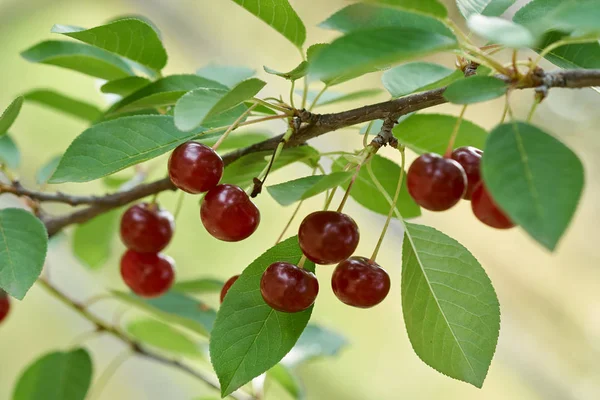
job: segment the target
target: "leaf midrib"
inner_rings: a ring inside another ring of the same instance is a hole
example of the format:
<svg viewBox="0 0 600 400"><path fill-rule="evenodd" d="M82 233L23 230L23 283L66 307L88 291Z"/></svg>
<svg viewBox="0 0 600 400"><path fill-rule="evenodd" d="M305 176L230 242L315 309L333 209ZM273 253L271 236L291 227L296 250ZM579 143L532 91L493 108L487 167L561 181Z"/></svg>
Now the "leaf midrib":
<svg viewBox="0 0 600 400"><path fill-rule="evenodd" d="M4 230L3 223L4 222L2 218L0 218L0 234L2 237L2 241L4 242L8 259L8 263L10 264L11 270L13 277L13 282L17 282L17 280L14 263L12 259L12 258L6 235Z"/></svg>

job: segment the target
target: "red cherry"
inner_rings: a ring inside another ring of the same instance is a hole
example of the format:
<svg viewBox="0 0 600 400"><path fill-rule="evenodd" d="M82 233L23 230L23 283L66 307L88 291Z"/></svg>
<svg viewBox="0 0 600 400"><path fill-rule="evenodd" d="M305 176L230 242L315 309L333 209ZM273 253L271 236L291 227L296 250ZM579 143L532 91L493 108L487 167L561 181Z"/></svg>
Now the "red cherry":
<svg viewBox="0 0 600 400"><path fill-rule="evenodd" d="M333 264L339 262L352 255L358 245L360 236L358 226L352 218L345 214L333 211L320 211L312 213L305 217L300 226L298 236L301 249L308 259L318 264Z"/></svg>
<svg viewBox="0 0 600 400"><path fill-rule="evenodd" d="M201 219L204 226L211 235L218 239L231 242L240 241L250 236L258 227L260 220L260 213L258 209L252 202L246 193L240 188L234 185L226 184L222 184L217 186L206 194L201 206Z"/></svg>
<svg viewBox="0 0 600 400"><path fill-rule="evenodd" d="M187 142L177 147L170 156L168 167L169 175L171 180L175 186L184 191L192 194L196 194L206 192L215 187L219 182L222 176L224 168L224 163L220 156L211 148L203 144L195 142Z"/></svg>
<svg viewBox="0 0 600 400"><path fill-rule="evenodd" d="M161 209L155 204L142 203L131 206L123 215L121 221L120 230L122 241L128 249L143 253L157 253L164 249L169 243L173 235L174 227L174 221L173 217L168 211Z"/></svg>
<svg viewBox="0 0 600 400"><path fill-rule="evenodd" d="M470 200L474 189L481 179L480 174L480 163L483 152L479 149L469 146L459 147L452 152L451 158L459 163L463 168L467 177L467 188L463 197L465 199Z"/></svg>
<svg viewBox="0 0 600 400"><path fill-rule="evenodd" d="M318 281L314 274L295 265L285 262L275 262L266 269L262 276L260 286L262 296L265 302L274 309L282 312L293 313L305 310L313 304L317 296L319 288Z"/></svg>
<svg viewBox="0 0 600 400"><path fill-rule="evenodd" d="M478 219L485 224L498 229L508 229L514 227L515 225L509 218L497 205L481 181L475 188L472 195L471 204L473 212Z"/></svg>
<svg viewBox="0 0 600 400"><path fill-rule="evenodd" d="M431 211L443 211L448 209L455 205L460 200L464 193L467 185L467 178L462 166L452 159L444 158L439 155L431 153L426 153L417 158L410 167L407 174L407 187L410 194L417 204Z"/></svg>
<svg viewBox="0 0 600 400"><path fill-rule="evenodd" d="M0 323L5 320L10 310L10 301L9 297L4 291L0 290Z"/></svg>
<svg viewBox="0 0 600 400"><path fill-rule="evenodd" d="M165 293L171 286L174 280L174 263L173 259L163 254L149 253L139 253L128 249L121 259L121 275L126 285L135 293L140 296L150 298L159 296Z"/></svg>
<svg viewBox="0 0 600 400"><path fill-rule="evenodd" d="M363 257L358 257L354 256L343 261L336 267L332 276L332 288L335 294L342 302L351 306L362 308L370 308L380 303L387 295L390 289L390 278L386 271L373 261Z"/></svg>
<svg viewBox="0 0 600 400"><path fill-rule="evenodd" d="M233 284L236 282L240 275L234 275L225 282L220 293L220 301L222 304L227 293Z"/></svg>

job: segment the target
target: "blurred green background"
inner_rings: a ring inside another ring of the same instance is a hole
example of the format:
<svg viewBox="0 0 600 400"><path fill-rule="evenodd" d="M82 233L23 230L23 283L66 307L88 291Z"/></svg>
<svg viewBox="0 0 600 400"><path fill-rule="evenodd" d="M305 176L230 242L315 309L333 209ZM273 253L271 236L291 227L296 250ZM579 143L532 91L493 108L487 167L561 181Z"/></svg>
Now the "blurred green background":
<svg viewBox="0 0 600 400"><path fill-rule="evenodd" d="M461 242L479 259L493 281L501 304L502 318L499 345L486 381L481 390L443 376L421 362L412 350L403 325L400 297L401 227L393 223L378 260L391 274L393 290L382 304L371 310L352 309L339 302L329 289L330 266L317 269L322 288L312 319L345 335L351 343L338 358L318 360L300 369L310 399L596 399L600 398L600 257L596 247L600 233L600 184L596 176L600 173L599 94L591 90L553 90L532 121L560 138L582 158L588 181L576 216L556 252L550 255L518 229L505 232L492 230L475 220L466 201L444 214L425 213L417 222L436 227ZM267 81L266 96L287 93L287 83L264 74L262 65L287 71L298 63L298 54L288 42L234 3L226 0L52 0L0 0L1 109L17 95L34 88L53 88L100 105L107 104L93 78L51 66L30 64L19 57L19 52L40 41L51 38L50 27L55 23L93 27L124 13L148 16L161 30L170 58L165 73L186 73L210 62L253 67ZM258 232L247 241L231 244L216 241L205 232L199 220L197 197L186 197L174 241L167 251L177 261L178 279L210 276L224 279L243 270L254 259L273 244L294 207L280 208L266 193L256 201L264 216ZM26 366L44 352L74 346L79 335L92 329L90 325L35 286L22 303L15 302L9 320L0 327L0 399L10 399L14 381ZM86 127L80 122L28 103L10 132L23 152L19 174L24 184L33 186L36 169L63 150ZM147 360L132 358L124 364L102 393L101 399L127 400L190 399L215 393L209 387L176 371ZM119 278L118 261L123 249L115 233L113 258L102 268L91 272L71 255L69 234L52 243L46 268L53 282L81 301L108 288L125 289ZM335 34L315 27L318 23L349 2L341 0L294 0L292 4L308 26L308 44L331 40ZM360 225L362 240L357 253L370 254L385 220L350 201L346 209ZM110 360L123 350L123 344L107 336L97 336L84 341L94 356L96 378ZM356 149L362 141L356 130L342 130L313 141L320 150ZM503 99L469 107L465 117L489 129L497 124L502 111ZM308 167L295 165L274 173L271 183L309 174ZM382 87L376 73L341 86L341 90ZM106 189L97 183L49 187L75 193L100 193ZM524 118L532 101L531 91L511 97L518 117ZM108 317L126 308L107 300L94 307L95 313ZM159 201L173 211L177 195L164 192ZM300 214L322 207L322 198L307 201ZM285 128L279 121L261 128L261 132L280 133ZM427 111L457 114L458 106L444 105ZM285 393L275 388L266 399L287 399ZM452 54L435 57L436 61L452 67ZM155 169L154 177L164 176L164 156ZM451 1L445 1L455 19L461 18ZM17 203L17 199L2 197L2 207ZM396 159L396 152L383 148L381 155ZM125 320L135 316L136 312L127 312ZM346 109L362 104L342 104ZM50 211L65 211L58 206Z"/></svg>

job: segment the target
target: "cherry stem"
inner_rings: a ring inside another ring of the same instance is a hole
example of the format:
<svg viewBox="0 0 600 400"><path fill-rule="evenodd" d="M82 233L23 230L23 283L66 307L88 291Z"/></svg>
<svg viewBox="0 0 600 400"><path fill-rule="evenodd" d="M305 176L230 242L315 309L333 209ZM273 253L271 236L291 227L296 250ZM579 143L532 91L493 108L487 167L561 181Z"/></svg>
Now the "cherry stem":
<svg viewBox="0 0 600 400"><path fill-rule="evenodd" d="M254 98L250 101L256 102L254 103L259 104L271 109L283 112L289 115L291 115L293 111L289 108L284 107L286 106L281 106L273 104L261 99L255 98Z"/></svg>
<svg viewBox="0 0 600 400"><path fill-rule="evenodd" d="M363 147L367 147L368 143L368 137L371 130L373 126L375 121L373 120L374 121L370 121L363 136Z"/></svg>
<svg viewBox="0 0 600 400"><path fill-rule="evenodd" d="M103 300L113 299L112 298L112 297L106 294L99 294L89 298L84 302L81 305L82 307L87 309L88 308Z"/></svg>
<svg viewBox="0 0 600 400"><path fill-rule="evenodd" d="M508 112L509 107L508 102L508 98L506 98L505 103L504 109L499 123L501 124L504 123L505 120Z"/></svg>
<svg viewBox="0 0 600 400"><path fill-rule="evenodd" d="M307 101L308 91L308 85L309 87L308 81L308 77L306 76L304 76L304 85L302 99L302 108L304 109L306 105Z"/></svg>
<svg viewBox="0 0 600 400"><path fill-rule="evenodd" d="M536 97L534 100L534 102L531 107L526 120L527 122L531 122L531 121L536 110L541 101L540 99Z"/></svg>
<svg viewBox="0 0 600 400"><path fill-rule="evenodd" d="M402 216L398 210L393 204L393 200L387 192L373 171L370 164L367 164L366 168L369 175L371 179L377 188L378 190L387 201L390 205L397 218L401 221L404 226L404 221Z"/></svg>
<svg viewBox="0 0 600 400"><path fill-rule="evenodd" d="M449 158L450 158L453 151L456 139L457 138L462 121L468 105L464 105L457 119L450 138L448 144L444 157Z"/></svg>
<svg viewBox="0 0 600 400"><path fill-rule="evenodd" d="M183 205L183 201L185 197L185 192L181 191L179 194L179 195L174 213L174 219L177 220Z"/></svg>
<svg viewBox="0 0 600 400"><path fill-rule="evenodd" d="M401 154L401 165L399 177L397 186L395 194L390 206L390 210L380 236L377 243L370 260L374 262L382 245L385 236L390 224L393 214L396 209L396 205L400 194L404 176L405 160L405 153L404 146L400 146L399 150ZM374 175L370 163L367 166L369 173Z"/></svg>
<svg viewBox="0 0 600 400"><path fill-rule="evenodd" d="M348 198L353 185L355 181L362 166L362 164L359 164L356 168L356 170L349 183L343 198L337 210L337 212L342 212L343 209Z"/></svg>
<svg viewBox="0 0 600 400"><path fill-rule="evenodd" d="M234 121L212 147L215 152L233 130L235 130L239 125L258 105L258 103L255 103L251 106Z"/></svg>
<svg viewBox="0 0 600 400"><path fill-rule="evenodd" d="M311 104L308 109L309 112L313 110L313 109L317 104L318 101L321 97L326 91L328 89L328 85L325 85L318 93L315 97L311 103Z"/></svg>
<svg viewBox="0 0 600 400"><path fill-rule="evenodd" d="M300 268L304 268L304 265L307 259L307 257L303 254L297 266Z"/></svg>
<svg viewBox="0 0 600 400"><path fill-rule="evenodd" d="M129 359L132 355L131 349L128 348L123 351L112 360L98 379L96 384L89 398L91 400L99 398L102 392L110 380L121 366Z"/></svg>
<svg viewBox="0 0 600 400"><path fill-rule="evenodd" d="M295 81L296 80L293 80L291 81L290 98L290 103L291 107L295 109L294 100Z"/></svg>
<svg viewBox="0 0 600 400"><path fill-rule="evenodd" d="M157 204L159 193L157 193L153 195L150 203L151 206L156 206Z"/></svg>

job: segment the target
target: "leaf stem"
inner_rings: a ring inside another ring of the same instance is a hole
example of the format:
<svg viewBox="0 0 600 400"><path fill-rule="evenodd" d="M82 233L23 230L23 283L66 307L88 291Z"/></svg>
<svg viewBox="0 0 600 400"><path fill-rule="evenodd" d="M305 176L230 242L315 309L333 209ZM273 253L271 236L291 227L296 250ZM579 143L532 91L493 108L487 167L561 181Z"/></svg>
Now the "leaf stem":
<svg viewBox="0 0 600 400"><path fill-rule="evenodd" d="M291 107L295 109L294 100L295 81L296 80L293 80L291 81L290 98L290 103Z"/></svg>
<svg viewBox="0 0 600 400"><path fill-rule="evenodd" d="M231 132L237 128L240 124L258 105L258 103L255 103L251 106L234 121L212 147L215 152L219 147L227 138Z"/></svg>
<svg viewBox="0 0 600 400"><path fill-rule="evenodd" d="M309 89L308 78L307 76L304 76L303 81L304 79L304 85L302 99L302 108L303 110L306 106L308 93Z"/></svg>
<svg viewBox="0 0 600 400"><path fill-rule="evenodd" d="M562 39L555 42L551 44L542 50L532 64L531 69L534 70L542 59L549 53L559 47L570 44L580 44L594 42L598 40L597 37L587 37L585 38L572 38Z"/></svg>
<svg viewBox="0 0 600 400"><path fill-rule="evenodd" d="M464 105L462 108L460 113L454 126L453 131L449 140L447 148L444 157L449 158L451 157L452 152L454 148L455 142L459 132L462 121L468 105Z"/></svg>
<svg viewBox="0 0 600 400"><path fill-rule="evenodd" d="M368 137L373 126L375 121L373 120L374 121L370 121L363 136L363 147L367 147L368 143Z"/></svg>
<svg viewBox="0 0 600 400"><path fill-rule="evenodd" d="M537 96L534 100L534 102L531 107L526 120L528 123L531 122L531 121L536 110L541 101Z"/></svg>
<svg viewBox="0 0 600 400"><path fill-rule="evenodd" d="M308 109L308 111L312 111L315 106L316 106L318 101L321 97L326 91L328 89L328 85L325 85L318 93L313 100L310 105Z"/></svg>
<svg viewBox="0 0 600 400"><path fill-rule="evenodd" d="M92 392L89 396L90 400L98 399L104 389L110 380L121 366L133 355L131 349L127 348L114 358L106 368L97 381L94 387Z"/></svg>
<svg viewBox="0 0 600 400"><path fill-rule="evenodd" d="M185 192L181 191L180 192L177 201L176 207L173 216L174 214L174 219L177 220L182 208L184 199L185 197Z"/></svg>
<svg viewBox="0 0 600 400"><path fill-rule="evenodd" d="M355 181L356 181L359 172L363 164L359 164L356 168L356 170L354 174L349 183L343 198L338 207L337 212L342 212L343 209L348 198Z"/></svg>
<svg viewBox="0 0 600 400"><path fill-rule="evenodd" d="M288 114L286 115L291 115L292 110L282 106L279 106L257 98L253 98L252 101L256 103L264 106L268 108L286 113Z"/></svg>

